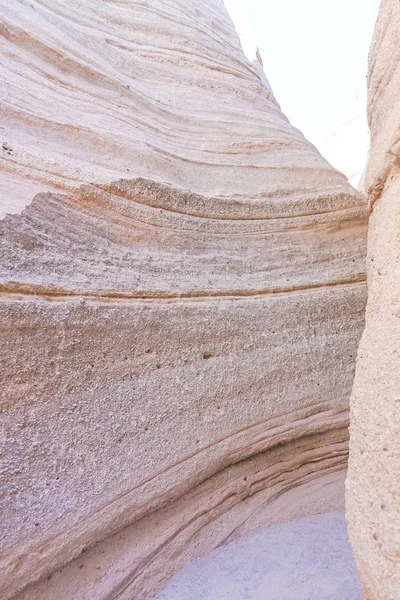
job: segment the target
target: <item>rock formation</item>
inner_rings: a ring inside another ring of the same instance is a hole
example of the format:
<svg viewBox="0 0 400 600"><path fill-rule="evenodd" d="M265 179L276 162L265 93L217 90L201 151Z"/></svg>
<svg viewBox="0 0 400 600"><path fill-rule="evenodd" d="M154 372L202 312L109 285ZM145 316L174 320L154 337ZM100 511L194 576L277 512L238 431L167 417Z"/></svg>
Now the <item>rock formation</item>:
<svg viewBox="0 0 400 600"><path fill-rule="evenodd" d="M363 325L365 298L366 207L363 200L282 115L259 64L248 62L221 0L127 0L119 2L86 0L0 0L2 44L1 78L2 192L6 206L33 201L21 215L7 216L0 224L2 353L0 374L4 429L4 497L2 511L5 534L2 550L2 599L38 600L149 599L181 565L204 552L265 525L340 506L347 458L348 399L352 383L356 349Z"/></svg>
<svg viewBox="0 0 400 600"><path fill-rule="evenodd" d="M351 438L349 472L347 487L347 515L352 545L364 588L364 599L369 600L398 600L400 593L400 492L399 478L400 458L399 434L400 416L400 372L399 363L400 341L400 237L400 172L399 167L400 115L400 6L396 0L383 0L370 53L369 70L369 102L368 109L371 132L371 150L366 182L372 213L370 221L367 264L369 293L366 315L366 327L359 349L356 374L351 404Z"/></svg>

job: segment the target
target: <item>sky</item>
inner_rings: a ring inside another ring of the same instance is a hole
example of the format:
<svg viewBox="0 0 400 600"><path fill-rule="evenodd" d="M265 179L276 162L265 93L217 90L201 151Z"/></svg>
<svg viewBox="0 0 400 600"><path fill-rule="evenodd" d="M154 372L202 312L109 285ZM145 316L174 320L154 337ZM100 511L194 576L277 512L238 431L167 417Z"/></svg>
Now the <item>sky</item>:
<svg viewBox="0 0 400 600"><path fill-rule="evenodd" d="M265 72L280 106L293 125L300 129L330 163L344 173L357 188L365 166L369 144L369 135L366 116L366 84L368 53L380 0L224 0L240 36L244 52L252 59L257 45L263 61Z"/></svg>

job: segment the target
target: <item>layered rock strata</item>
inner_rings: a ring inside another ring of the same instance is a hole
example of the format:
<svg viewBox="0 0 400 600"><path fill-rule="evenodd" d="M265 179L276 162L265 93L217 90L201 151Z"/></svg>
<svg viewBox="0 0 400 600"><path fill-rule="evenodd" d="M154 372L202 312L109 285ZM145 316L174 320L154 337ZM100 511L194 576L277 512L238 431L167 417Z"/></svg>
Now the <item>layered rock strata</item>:
<svg viewBox="0 0 400 600"><path fill-rule="evenodd" d="M1 392L4 416L4 539L2 551L2 598L34 599L150 598L174 572L193 557L266 524L339 507L347 454L348 399L365 304L366 207L363 200L282 115L259 65L248 63L221 0L166 0L111 2L44 0L0 2L3 18L2 181L5 202L26 204L38 189L42 190L21 215L7 216L1 223Z"/></svg>
<svg viewBox="0 0 400 600"><path fill-rule="evenodd" d="M351 435L350 460L347 495L347 515L352 545L364 588L364 599L369 600L397 600L400 596L400 482L399 478L400 458L399 434L400 418L400 373L399 362L400 340L400 237L400 172L399 168L400 130L400 4L393 0L384 0L381 6L370 54L369 67L369 120L371 132L371 149L367 175L368 196L373 213L370 220L368 250L368 301L366 315L366 327L360 346L351 405Z"/></svg>

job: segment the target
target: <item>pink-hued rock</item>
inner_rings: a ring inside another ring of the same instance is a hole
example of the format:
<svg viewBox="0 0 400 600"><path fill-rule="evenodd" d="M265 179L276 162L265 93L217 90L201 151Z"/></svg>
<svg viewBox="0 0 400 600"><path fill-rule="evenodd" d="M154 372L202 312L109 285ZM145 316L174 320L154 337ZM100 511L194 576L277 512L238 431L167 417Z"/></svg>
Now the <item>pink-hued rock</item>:
<svg viewBox="0 0 400 600"><path fill-rule="evenodd" d="M349 473L347 484L347 517L352 545L363 585L365 600L398 600L400 593L400 452L399 438L400 418L400 239L400 172L399 168L400 128L400 4L395 0L383 0L370 53L369 70L369 119L371 131L371 147L367 178L368 197L373 212L370 220L367 265L369 294L366 315L366 328L359 348L355 381L351 404L351 435Z"/></svg>
<svg viewBox="0 0 400 600"><path fill-rule="evenodd" d="M21 214L8 216L0 223L0 314L2 342L0 385L4 416L4 473L2 598L53 600L149 599L179 567L206 551L272 523L340 507L347 456L348 399L352 383L356 350L363 325L365 300L366 205L363 200L282 115L260 66L247 61L221 0L128 0L121 2L82 0L0 1L3 40L1 65L2 189L5 206L26 205L39 189L43 190Z"/></svg>

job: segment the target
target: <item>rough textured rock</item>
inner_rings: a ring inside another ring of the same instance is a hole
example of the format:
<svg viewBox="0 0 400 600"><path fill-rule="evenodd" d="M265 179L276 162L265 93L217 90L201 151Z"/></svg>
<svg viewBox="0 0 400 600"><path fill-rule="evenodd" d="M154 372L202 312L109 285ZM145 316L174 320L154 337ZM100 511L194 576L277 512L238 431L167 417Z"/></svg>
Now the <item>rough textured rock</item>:
<svg viewBox="0 0 400 600"><path fill-rule="evenodd" d="M397 600L400 596L400 485L399 480L400 458L399 434L400 416L400 375L399 362L400 340L400 237L400 172L399 168L400 118L400 4L394 0L383 0L370 53L369 74L369 118L371 130L371 149L367 177L368 196L373 212L370 221L367 264L369 289L365 329L360 346L351 405L351 440L349 474L347 486L347 515L353 548L364 587L364 599L369 600Z"/></svg>
<svg viewBox="0 0 400 600"><path fill-rule="evenodd" d="M282 115L259 65L247 62L221 0L128 0L117 2L43 0L0 2L2 17L2 186L5 204L26 203L42 189L22 215L7 216L1 223L1 392L4 415L4 472L2 598L35 599L150 598L182 564L202 553L264 525L341 506L342 485L347 456L348 401L365 303L366 208L362 199Z"/></svg>

